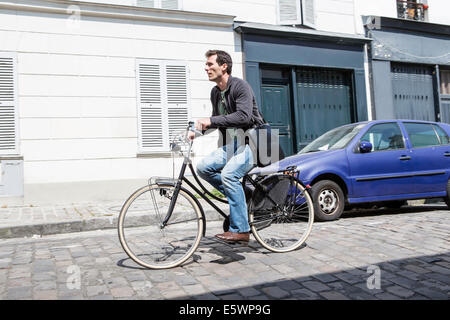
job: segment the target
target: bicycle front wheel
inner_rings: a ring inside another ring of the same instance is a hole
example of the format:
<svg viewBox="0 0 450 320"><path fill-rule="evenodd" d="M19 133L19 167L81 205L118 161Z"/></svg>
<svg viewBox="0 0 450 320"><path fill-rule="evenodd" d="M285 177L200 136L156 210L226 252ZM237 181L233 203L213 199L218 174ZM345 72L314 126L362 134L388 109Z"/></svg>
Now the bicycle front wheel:
<svg viewBox="0 0 450 320"><path fill-rule="evenodd" d="M163 269L175 267L182 264L192 256L199 244L203 233L203 224L201 211L195 200L184 188L180 189L173 212L166 226L161 228L162 223L166 216L175 189L174 185L148 185L138 190L129 197L122 207L118 222L119 239L123 248L130 258L140 265L152 269Z"/></svg>
<svg viewBox="0 0 450 320"><path fill-rule="evenodd" d="M251 199L249 207L249 221L253 235L260 244L267 249L274 252L288 252L297 249L304 243L311 232L314 218L314 211L312 199L304 186L296 180L287 175L277 174L268 177L260 183L263 188L256 188Z"/></svg>

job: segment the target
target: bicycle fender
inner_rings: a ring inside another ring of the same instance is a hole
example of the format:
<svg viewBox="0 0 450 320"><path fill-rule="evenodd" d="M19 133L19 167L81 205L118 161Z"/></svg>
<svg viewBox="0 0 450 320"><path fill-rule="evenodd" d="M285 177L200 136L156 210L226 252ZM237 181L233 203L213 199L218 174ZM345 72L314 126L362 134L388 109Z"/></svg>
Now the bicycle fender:
<svg viewBox="0 0 450 320"><path fill-rule="evenodd" d="M178 181L177 179L166 178L160 177L152 177L150 180L150 184L165 185L167 185L176 186L176 185Z"/></svg>

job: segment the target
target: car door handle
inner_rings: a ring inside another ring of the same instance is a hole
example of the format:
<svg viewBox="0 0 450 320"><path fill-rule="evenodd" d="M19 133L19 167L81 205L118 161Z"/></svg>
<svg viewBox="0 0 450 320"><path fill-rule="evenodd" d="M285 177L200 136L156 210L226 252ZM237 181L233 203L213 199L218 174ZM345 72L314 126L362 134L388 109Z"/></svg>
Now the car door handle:
<svg viewBox="0 0 450 320"><path fill-rule="evenodd" d="M398 159L401 160L409 160L412 158L409 156L402 156Z"/></svg>
<svg viewBox="0 0 450 320"><path fill-rule="evenodd" d="M449 157L450 157L450 152L446 152L445 151L444 156Z"/></svg>

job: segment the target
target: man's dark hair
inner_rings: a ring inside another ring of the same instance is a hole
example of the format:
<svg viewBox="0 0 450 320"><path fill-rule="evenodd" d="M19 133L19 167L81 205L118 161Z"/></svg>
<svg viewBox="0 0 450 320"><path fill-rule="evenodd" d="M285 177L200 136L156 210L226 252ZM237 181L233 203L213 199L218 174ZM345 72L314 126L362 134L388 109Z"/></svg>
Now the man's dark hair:
<svg viewBox="0 0 450 320"><path fill-rule="evenodd" d="M232 70L232 59L230 55L226 52L221 50L208 50L205 55L208 59L210 56L217 55L216 61L218 64L220 66L226 63L227 65L226 73L231 74Z"/></svg>

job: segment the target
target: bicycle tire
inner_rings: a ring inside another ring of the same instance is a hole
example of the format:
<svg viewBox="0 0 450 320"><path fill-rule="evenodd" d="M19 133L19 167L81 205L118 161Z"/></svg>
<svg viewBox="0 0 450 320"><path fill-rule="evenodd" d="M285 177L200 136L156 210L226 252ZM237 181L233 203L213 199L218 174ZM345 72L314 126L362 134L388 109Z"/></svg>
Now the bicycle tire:
<svg viewBox="0 0 450 320"><path fill-rule="evenodd" d="M121 209L118 221L118 229L119 239L122 247L129 257L138 264L150 269L166 269L175 267L184 263L192 256L199 245L203 232L203 216L197 203L193 197L188 191L181 187L173 212L166 226L162 230L160 226L167 213L168 206L175 187L170 184L156 184L145 186L137 190L126 200ZM159 206L157 211L154 206L155 202Z"/></svg>
<svg viewBox="0 0 450 320"><path fill-rule="evenodd" d="M274 174L264 179L260 184L266 190L263 191L259 188L255 189L249 207L249 222L253 236L263 247L271 251L280 253L292 251L300 247L306 240L311 232L314 220L314 208L311 196L301 182L285 174ZM271 201L270 199L274 200L276 204Z"/></svg>

